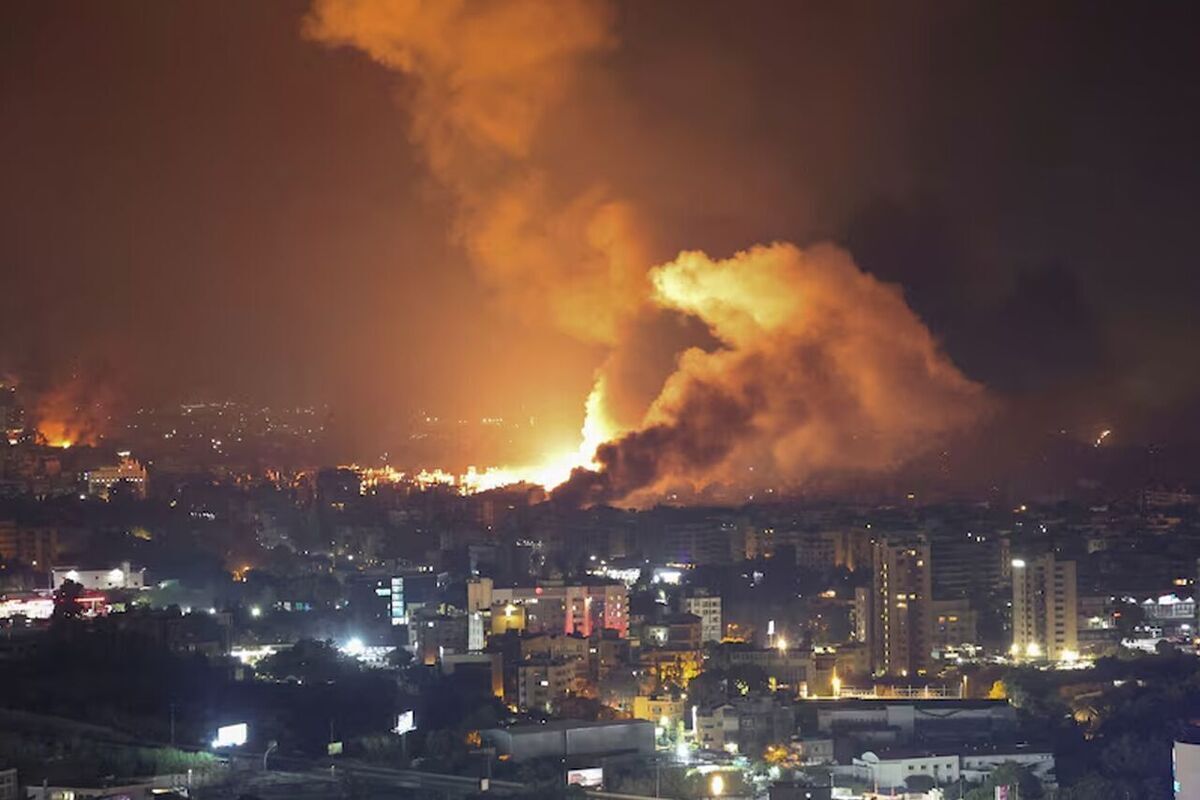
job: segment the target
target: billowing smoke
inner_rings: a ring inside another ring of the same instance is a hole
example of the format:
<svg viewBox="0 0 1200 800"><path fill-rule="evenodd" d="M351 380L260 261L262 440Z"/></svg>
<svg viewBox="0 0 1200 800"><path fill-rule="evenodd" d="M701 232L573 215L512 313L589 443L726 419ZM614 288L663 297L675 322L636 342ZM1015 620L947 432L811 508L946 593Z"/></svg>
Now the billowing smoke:
<svg viewBox="0 0 1200 800"><path fill-rule="evenodd" d="M942 352L928 330L906 304L899 288L885 284L859 270L846 252L826 244L803 250L787 243L756 247L719 262L693 251L651 271L655 302L703 320L720 346L712 350L687 349L638 429L600 447L597 470L578 470L558 494L581 503L606 501L683 485L698 489L715 484L792 488L817 475L855 475L889 470L943 442L945 437L976 422L986 405L982 387L964 377Z"/></svg>
<svg viewBox="0 0 1200 800"><path fill-rule="evenodd" d="M579 504L636 498L676 486L798 486L816 476L882 472L926 451L977 418L985 404L982 389L954 368L896 288L859 271L847 254L829 245L802 250L786 244L757 247L720 262L693 251L654 269L632 204L614 196L601 180L564 182L543 156L546 120L614 44L612 9L602 0L316 0L307 21L307 35L320 41L359 48L410 79L411 137L425 155L432 173L457 199L457 232L483 280L496 291L500 302L524 316L609 348L588 405L584 450L603 440L588 468L577 469L557 496ZM586 172L586 151L572 172ZM571 463L588 464L588 452Z"/></svg>
<svg viewBox="0 0 1200 800"><path fill-rule="evenodd" d="M379 62L410 77L414 93L406 99L412 115L411 139L421 148L436 179L452 193L458 205L457 232L483 280L509 309L535 324L547 321L583 340L612 343L624 317L634 311L645 292L646 260L630 206L616 197L598 180L579 186L564 186L539 162L539 136L546 118L576 85L581 71L593 57L614 46L612 9L602 0L316 0L307 19L306 34L321 42L358 47Z"/></svg>
<svg viewBox="0 0 1200 800"><path fill-rule="evenodd" d="M69 447L77 445L95 445L105 433L110 421L112 393L108 382L97 372L86 377L76 374L57 381L35 395L29 414L31 426L42 443L57 447Z"/></svg>

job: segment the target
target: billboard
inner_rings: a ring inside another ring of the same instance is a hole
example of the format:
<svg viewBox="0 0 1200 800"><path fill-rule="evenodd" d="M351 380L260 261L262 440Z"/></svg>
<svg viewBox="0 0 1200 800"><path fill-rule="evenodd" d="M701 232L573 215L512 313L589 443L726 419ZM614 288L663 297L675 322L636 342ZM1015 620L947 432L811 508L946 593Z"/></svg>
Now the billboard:
<svg viewBox="0 0 1200 800"><path fill-rule="evenodd" d="M415 729L414 711L410 710L398 714L396 720L396 724L393 730L394 733L402 735Z"/></svg>
<svg viewBox="0 0 1200 800"><path fill-rule="evenodd" d="M595 768L572 769L567 771L567 785L577 785L581 787L603 789L603 767L597 767Z"/></svg>
<svg viewBox="0 0 1200 800"><path fill-rule="evenodd" d="M239 746L246 744L248 737L248 726L245 722L236 724L218 727L216 738L212 742L212 748L232 747Z"/></svg>

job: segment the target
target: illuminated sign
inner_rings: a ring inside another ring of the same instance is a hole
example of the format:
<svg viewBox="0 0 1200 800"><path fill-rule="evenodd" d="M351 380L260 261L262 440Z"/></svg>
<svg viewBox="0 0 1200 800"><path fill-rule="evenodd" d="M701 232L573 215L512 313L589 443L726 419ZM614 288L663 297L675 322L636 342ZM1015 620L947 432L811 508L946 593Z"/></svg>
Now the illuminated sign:
<svg viewBox="0 0 1200 800"><path fill-rule="evenodd" d="M402 735L415 729L414 711L408 710L397 715L396 724L393 730L394 733Z"/></svg>
<svg viewBox="0 0 1200 800"><path fill-rule="evenodd" d="M567 785L575 785L586 788L590 788L603 789L603 768L597 767L595 768L588 768L567 770Z"/></svg>
<svg viewBox="0 0 1200 800"><path fill-rule="evenodd" d="M330 756L335 756L343 754L343 742L339 741L327 743L327 754Z"/></svg>
<svg viewBox="0 0 1200 800"><path fill-rule="evenodd" d="M239 723L218 728L216 737L212 742L212 748L218 748L240 746L246 744L248 737L248 725L245 723Z"/></svg>

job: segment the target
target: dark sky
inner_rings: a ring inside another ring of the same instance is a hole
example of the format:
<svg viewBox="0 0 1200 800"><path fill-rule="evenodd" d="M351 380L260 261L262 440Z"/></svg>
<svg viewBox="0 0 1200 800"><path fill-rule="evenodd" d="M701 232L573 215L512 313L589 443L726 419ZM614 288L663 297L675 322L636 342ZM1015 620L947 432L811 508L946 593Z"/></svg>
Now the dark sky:
<svg viewBox="0 0 1200 800"><path fill-rule="evenodd" d="M963 371L1046 426L1112 426L1142 437L1195 433L1200 384L1194 230L1200 215L1200 50L1194 42L1200 14L1192 3L697 3L619 3L616 46L547 125L545 151L561 173L602 174L648 218L658 259L692 247L723 256L759 241L837 241L868 271L899 284ZM96 364L129 403L226 396L329 402L366 425L419 405L457 414L532 414L574 427L602 349L509 316L480 283L452 234L452 202L408 139L405 79L350 49L331 49L300 36L305 2L11 2L0 7L0 148L5 162L0 223L0 368L56 374Z"/></svg>

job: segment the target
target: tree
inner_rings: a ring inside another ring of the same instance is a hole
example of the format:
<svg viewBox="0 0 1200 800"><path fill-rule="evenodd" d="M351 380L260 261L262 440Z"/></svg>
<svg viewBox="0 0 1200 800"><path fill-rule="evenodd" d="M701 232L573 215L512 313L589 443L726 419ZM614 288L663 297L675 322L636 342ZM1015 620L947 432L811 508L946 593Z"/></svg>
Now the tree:
<svg viewBox="0 0 1200 800"><path fill-rule="evenodd" d="M291 647L277 652L262 659L258 666L259 673L278 680L295 680L305 683L318 683L329 682L357 670L357 665L342 656L330 641L301 640Z"/></svg>
<svg viewBox="0 0 1200 800"><path fill-rule="evenodd" d="M83 609L80 599L85 588L79 583L67 578L53 594L54 608L52 614L53 621L57 622L79 619L82 615Z"/></svg>
<svg viewBox="0 0 1200 800"><path fill-rule="evenodd" d="M1123 782L1114 780L1095 773L1089 773L1070 787L1061 787L1056 796L1057 800L1132 800L1139 795L1134 789Z"/></svg>
<svg viewBox="0 0 1200 800"><path fill-rule="evenodd" d="M1115 604L1113 616L1118 630L1122 639L1131 638L1134 628L1145 621L1145 612L1137 602L1120 601Z"/></svg>
<svg viewBox="0 0 1200 800"><path fill-rule="evenodd" d="M393 667L403 669L409 666L413 661L413 656L406 648L397 647L390 652L387 657L388 664Z"/></svg>
<svg viewBox="0 0 1200 800"><path fill-rule="evenodd" d="M985 781L965 795L966 800L993 800L996 786L1017 787L1017 795L1024 800L1038 800L1045 795L1041 782L1026 768L1010 761L996 767Z"/></svg>
<svg viewBox="0 0 1200 800"><path fill-rule="evenodd" d="M937 787L937 782L932 776L926 775L912 775L905 778L905 787L908 792L917 793L926 793Z"/></svg>

